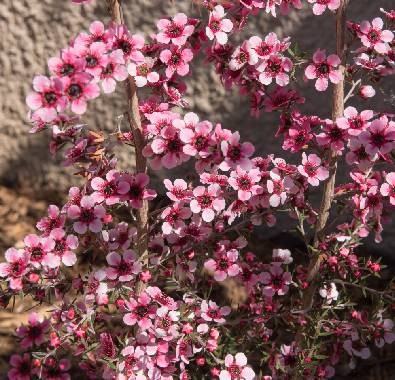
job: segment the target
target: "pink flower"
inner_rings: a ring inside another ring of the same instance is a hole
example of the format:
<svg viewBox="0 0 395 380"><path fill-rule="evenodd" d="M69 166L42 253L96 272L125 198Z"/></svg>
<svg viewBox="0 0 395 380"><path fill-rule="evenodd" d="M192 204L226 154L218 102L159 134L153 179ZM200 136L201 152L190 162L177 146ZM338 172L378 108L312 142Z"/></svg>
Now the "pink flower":
<svg viewBox="0 0 395 380"><path fill-rule="evenodd" d="M358 93L361 97L363 99L367 99L373 97L374 97L376 92L372 86L368 85L364 85L359 88Z"/></svg>
<svg viewBox="0 0 395 380"><path fill-rule="evenodd" d="M56 228L60 228L64 226L65 218L65 216L60 214L59 208L55 205L50 205L48 208L48 217L45 217L39 220L36 225L37 229L42 232L45 236L49 235L52 229Z"/></svg>
<svg viewBox="0 0 395 380"><path fill-rule="evenodd" d="M124 81L127 77L128 73L124 64L125 63L122 50L118 49L113 51L109 54L103 56L103 64L101 74L100 72L101 85L104 93L111 93L115 91L116 85L116 81Z"/></svg>
<svg viewBox="0 0 395 380"><path fill-rule="evenodd" d="M252 169L248 171L244 170L237 166L236 171L232 171L229 179L229 183L233 189L238 191L238 198L242 201L248 201L252 196L260 194L263 192L263 188L259 185L255 185L260 181L261 177L260 170L258 169Z"/></svg>
<svg viewBox="0 0 395 380"><path fill-rule="evenodd" d="M264 40L257 36L252 36L249 40L250 46L260 58L266 59L271 56L281 52L288 48L289 44L287 39L280 41L275 33L271 32L266 36Z"/></svg>
<svg viewBox="0 0 395 380"><path fill-rule="evenodd" d="M308 66L305 70L305 74L306 78L311 79L317 79L315 84L315 88L319 91L325 91L328 86L328 80L335 84L339 83L342 78L340 71L334 69L340 64L340 59L337 55L333 54L326 57L325 51L317 49L313 56L313 63Z"/></svg>
<svg viewBox="0 0 395 380"><path fill-rule="evenodd" d="M333 11L340 7L340 0L308 0L309 3L314 4L313 7L313 13L316 15L321 15L326 9L327 8Z"/></svg>
<svg viewBox="0 0 395 380"><path fill-rule="evenodd" d="M29 255L30 262L35 266L38 267L42 264L46 265L52 268L57 267L58 263L58 259L51 253L55 245L54 240L50 237L40 237L34 234L30 234L25 237L24 242L26 246L25 250Z"/></svg>
<svg viewBox="0 0 395 380"><path fill-rule="evenodd" d="M215 259L211 259L207 260L204 264L204 268L214 275L214 279L219 282L224 281L228 276L232 277L236 276L240 273L241 269L237 263L238 257L238 252L236 249L232 249L226 252L222 252L217 253Z"/></svg>
<svg viewBox="0 0 395 380"><path fill-rule="evenodd" d="M120 202L121 197L127 193L130 189L130 184L124 180L116 170L110 170L106 175L106 180L100 177L96 177L92 179L91 184L92 189L95 190L91 195L95 203L100 203L104 201L108 205L113 205Z"/></svg>
<svg viewBox="0 0 395 380"><path fill-rule="evenodd" d="M395 206L395 172L391 172L386 175L385 180L386 178L386 182L381 185L380 191L383 196L389 197L390 203Z"/></svg>
<svg viewBox="0 0 395 380"><path fill-rule="evenodd" d="M102 220L106 213L105 208L101 205L97 205L93 197L85 195L82 198L79 206L75 205L71 205L67 210L67 214L70 219L77 219L77 221L73 223L73 227L76 232L80 234L85 234L88 230L92 232L97 233L101 231L103 225Z"/></svg>
<svg viewBox="0 0 395 380"><path fill-rule="evenodd" d="M207 302L206 300L203 300L201 304L201 316L205 321L209 322L213 321L217 323L222 324L226 321L223 317L229 315L231 311L230 307L226 306L222 307L219 307L215 302L211 301Z"/></svg>
<svg viewBox="0 0 395 380"><path fill-rule="evenodd" d="M228 35L226 34L230 32L233 28L233 24L230 19L225 18L225 13L224 8L220 5L216 5L210 14L208 24L206 28L206 34L209 39L212 40L215 38L220 45L226 44L228 40Z"/></svg>
<svg viewBox="0 0 395 380"><path fill-rule="evenodd" d="M373 111L369 110L362 111L359 115L358 111L355 108L350 106L344 110L344 117L336 119L336 122L339 128L347 130L348 134L352 136L358 136L362 131L366 130L369 125L369 121L373 116Z"/></svg>
<svg viewBox="0 0 395 380"><path fill-rule="evenodd" d="M125 25L120 25L116 27L114 39L112 48L115 50L119 49L123 51L125 61L131 60L135 62L143 62L144 58L143 54L141 50L144 46L144 38L139 35L132 35L131 36Z"/></svg>
<svg viewBox="0 0 395 380"><path fill-rule="evenodd" d="M225 201L221 195L221 190L218 184L213 184L206 187L202 186L198 186L193 190L193 194L194 198L190 201L190 208L193 213L202 213L202 219L207 222L211 222L214 218L216 214L220 213L225 207Z"/></svg>
<svg viewBox="0 0 395 380"><path fill-rule="evenodd" d="M326 120L323 124L323 132L316 135L316 139L319 146L323 146L328 147L335 151L339 154L341 154L341 152L344 148L344 144L347 140L348 136L346 130L342 129L335 123L330 120Z"/></svg>
<svg viewBox="0 0 395 380"><path fill-rule="evenodd" d="M375 342L376 346L380 348L384 346L384 344L387 344L391 345L394 341L395 343L395 333L393 332L394 328L394 322L390 319L384 319L383 320L381 316L380 317L377 323L376 322L375 330L373 334L375 337Z"/></svg>
<svg viewBox="0 0 395 380"><path fill-rule="evenodd" d="M188 155L193 156L199 155L201 157L205 158L209 157L211 153L211 149L214 147L215 143L210 137L212 129L212 124L208 122L199 122L192 128L182 128L180 132L180 138L185 144L183 148L184 153Z"/></svg>
<svg viewBox="0 0 395 380"><path fill-rule="evenodd" d="M78 238L74 235L66 235L66 232L61 228L56 228L51 231L50 236L53 240L55 244L54 249L53 247L52 253L57 257L60 265L60 259L64 265L68 266L72 266L76 263L77 259L76 255L73 251L78 247Z"/></svg>
<svg viewBox="0 0 395 380"><path fill-rule="evenodd" d="M173 184L169 179L166 179L163 181L165 186L168 191L166 193L169 199L175 202L185 200L189 200L192 194L192 191L188 189L188 185L185 181L181 179L176 179Z"/></svg>
<svg viewBox="0 0 395 380"><path fill-rule="evenodd" d="M129 185L129 189L125 196L125 197L133 208L141 208L143 204L143 200L151 200L156 197L156 193L154 190L146 188L149 182L149 177L144 173L138 173L134 175L127 175L123 176L123 180L125 180Z"/></svg>
<svg viewBox="0 0 395 380"><path fill-rule="evenodd" d="M67 96L71 104L71 110L78 115L85 113L87 106L87 101L98 97L100 93L100 89L96 83L91 82L91 76L85 73L78 73L70 77L65 77L61 78L63 85L65 95Z"/></svg>
<svg viewBox="0 0 395 380"><path fill-rule="evenodd" d="M194 30L194 26L188 24L188 20L187 16L183 13L177 13L171 20L165 19L160 19L157 24L159 32L156 36L157 41L164 44L169 44L170 42L179 47L184 46L187 40L192 34Z"/></svg>
<svg viewBox="0 0 395 380"><path fill-rule="evenodd" d="M163 233L167 235L174 231L178 231L185 226L184 220L191 217L191 210L187 207L183 207L182 203L176 202L170 207L168 207L162 212L161 217L164 221L162 225L162 229Z"/></svg>
<svg viewBox="0 0 395 380"><path fill-rule="evenodd" d="M161 52L159 57L162 62L167 66L165 71L167 78L170 78L176 73L181 76L187 75L189 71L189 63L193 58L193 54L192 50L187 48L183 48L171 47L171 49L166 49Z"/></svg>
<svg viewBox="0 0 395 380"><path fill-rule="evenodd" d="M378 153L383 155L391 152L395 145L395 122L389 121L386 116L383 116L373 121L372 122L367 130L362 132L359 136L360 141L365 145L366 152L372 156Z"/></svg>
<svg viewBox="0 0 395 380"><path fill-rule="evenodd" d="M82 58L78 57L74 49L70 47L61 51L60 57L53 57L48 60L48 67L50 71L54 74L59 77L68 76L72 76L77 73L79 73L83 71L85 67L85 62Z"/></svg>
<svg viewBox="0 0 395 380"><path fill-rule="evenodd" d="M149 329L152 325L152 320L155 319L156 313L156 308L152 301L150 296L145 292L144 292L139 296L137 301L131 297L129 301L126 301L126 307L129 312L123 316L123 322L127 325L132 326L137 323L139 327L143 330Z"/></svg>
<svg viewBox="0 0 395 380"><path fill-rule="evenodd" d="M267 297L271 297L277 294L281 296L286 294L292 281L292 276L290 272L284 272L280 265L271 265L269 272L264 272L260 275L260 279L263 284L266 285L263 290L263 292Z"/></svg>
<svg viewBox="0 0 395 380"><path fill-rule="evenodd" d="M151 70L155 62L150 58L146 57L142 63L137 64L133 62L129 63L127 70L130 76L134 77L137 87L143 87L147 85L147 83L155 83L159 81L160 77L157 72Z"/></svg>
<svg viewBox="0 0 395 380"><path fill-rule="evenodd" d="M26 99L27 104L31 110L35 111L35 115L39 117L45 122L52 122L57 116L58 112L62 112L66 108L67 100L64 96L62 91L63 89L62 81L58 78L51 79L45 76L39 75L34 78L33 83L33 88L35 92L29 94Z"/></svg>
<svg viewBox="0 0 395 380"><path fill-rule="evenodd" d="M0 277L5 278L10 281L9 285L10 289L17 290L22 290L22 279L23 275L27 272L27 267L29 258L26 252L22 250L18 250L14 248L9 248L5 253L6 263L0 263Z"/></svg>
<svg viewBox="0 0 395 380"><path fill-rule="evenodd" d="M226 140L221 141L221 150L224 157L224 161L220 164L219 168L224 171L236 168L238 166L244 170L249 170L251 167L251 160L248 158L255 152L255 148L252 144L248 142L240 143L240 137L239 132L235 132Z"/></svg>
<svg viewBox="0 0 395 380"><path fill-rule="evenodd" d="M292 62L289 58L283 57L279 55L271 55L260 64L257 68L259 75L259 80L262 84L266 85L270 85L274 78L278 85L283 87L289 84L289 76L287 73L291 71L293 66Z"/></svg>
<svg viewBox="0 0 395 380"><path fill-rule="evenodd" d="M29 353L25 353L22 355L15 354L11 356L10 360L10 364L12 367L8 372L8 380L30 380L32 375L33 371L30 354Z"/></svg>
<svg viewBox="0 0 395 380"><path fill-rule="evenodd" d="M303 151L302 158L302 165L298 165L298 170L300 174L307 178L309 184L313 186L318 186L320 181L326 180L329 176L329 171L325 167L321 166L321 159L315 154L311 154L308 156Z"/></svg>
<svg viewBox="0 0 395 380"><path fill-rule="evenodd" d="M242 45L237 47L233 53L230 60L229 64L229 68L234 71L240 70L242 68L247 64L253 66L258 62L258 56L254 50L253 50L249 41L245 41Z"/></svg>
<svg viewBox="0 0 395 380"><path fill-rule="evenodd" d="M42 379L49 380L72 380L68 372L71 367L71 362L67 359L62 359L58 360L53 357L46 357L43 364L42 369Z"/></svg>
<svg viewBox="0 0 395 380"><path fill-rule="evenodd" d="M105 54L107 50L106 44L102 42L94 42L88 46L85 46L82 44L75 46L75 51L77 55L81 58L85 60L85 67L84 72L85 72L91 75L96 79L100 77L102 70L106 64Z"/></svg>
<svg viewBox="0 0 395 380"><path fill-rule="evenodd" d="M121 282L126 282L131 281L140 271L141 273L142 264L136 260L136 256L133 250L127 250L121 255L116 252L109 253L106 257L107 262L111 268L107 268L106 273L108 279L113 280L117 279Z"/></svg>
<svg viewBox="0 0 395 380"><path fill-rule="evenodd" d="M266 184L267 188L269 194L271 194L269 198L269 203L271 207L277 207L284 204L287 197L287 193L293 193L298 190L292 179L288 176L282 177L280 173L279 169L275 168L270 171L270 179L268 179Z"/></svg>
<svg viewBox="0 0 395 380"><path fill-rule="evenodd" d="M368 21L363 21L360 26L358 34L361 40L362 44L368 48L372 48L380 54L386 54L390 49L389 43L393 41L395 35L389 30L383 30L383 21L380 17L373 19L372 24Z"/></svg>
<svg viewBox="0 0 395 380"><path fill-rule="evenodd" d="M234 356L228 353L225 358L225 365L226 369L221 371L219 375L219 380L237 380L241 379L248 380L252 380L255 378L255 374L251 367L247 366L247 359L244 353L238 353Z"/></svg>
<svg viewBox="0 0 395 380"><path fill-rule="evenodd" d="M50 325L50 320L42 318L36 313L30 313L28 320L28 325L23 325L16 330L16 335L23 340L21 342L21 347L25 349L35 346L41 345L45 340L45 335L49 329Z"/></svg>

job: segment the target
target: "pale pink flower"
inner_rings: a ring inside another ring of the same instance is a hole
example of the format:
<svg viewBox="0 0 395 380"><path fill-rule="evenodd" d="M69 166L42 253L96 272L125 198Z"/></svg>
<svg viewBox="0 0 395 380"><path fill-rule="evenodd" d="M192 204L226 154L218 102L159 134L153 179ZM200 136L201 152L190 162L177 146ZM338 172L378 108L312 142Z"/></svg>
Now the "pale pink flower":
<svg viewBox="0 0 395 380"><path fill-rule="evenodd" d="M54 248L55 244L54 240L50 237L41 237L34 234L28 234L24 239L25 246L25 250L29 255L30 262L36 267L38 267L43 264L50 267L50 268L54 268L58 266L58 259L51 253Z"/></svg>
<svg viewBox="0 0 395 380"><path fill-rule="evenodd" d="M168 79L170 78L176 73L181 76L187 75L189 71L189 63L193 58L193 54L192 50L187 48L183 48L171 47L170 49L166 49L161 52L159 57L162 62L166 64L166 68L165 73Z"/></svg>
<svg viewBox="0 0 395 380"><path fill-rule="evenodd" d="M166 179L163 181L165 186L168 191L166 193L169 199L175 202L185 200L189 200L192 194L192 192L188 187L188 185L184 180L180 179L175 179L173 184L169 179Z"/></svg>
<svg viewBox="0 0 395 380"><path fill-rule="evenodd" d="M343 347L347 353L351 356L356 356L366 360L367 359L371 356L371 352L369 348L360 344L357 337L354 339L349 339L344 341L343 343ZM354 341L356 341L355 347L354 345Z"/></svg>
<svg viewBox="0 0 395 380"><path fill-rule="evenodd" d="M332 83L336 84L340 82L342 78L342 75L339 70L336 70L340 63L340 59L337 55L333 54L326 57L325 51L318 49L313 56L313 61L305 70L305 74L306 78L311 79L317 79L315 83L315 88L319 91L324 91L327 89L329 79Z"/></svg>
<svg viewBox="0 0 395 380"><path fill-rule="evenodd" d="M185 226L184 220L190 218L192 213L189 207L184 207L182 203L176 202L170 207L168 207L162 212L161 217L164 221L162 225L162 229L163 233L167 235L174 231L178 231Z"/></svg>
<svg viewBox="0 0 395 380"><path fill-rule="evenodd" d="M269 272L265 272L261 273L260 278L261 282L265 285L263 292L267 297L271 297L277 294L281 296L286 294L289 290L289 286L292 282L292 276L290 272L284 272L281 266L277 265L271 265Z"/></svg>
<svg viewBox="0 0 395 380"><path fill-rule="evenodd" d="M376 346L380 348L384 346L384 344L388 344L390 345L395 342L394 323L391 319L382 319L382 317L381 316L376 324L375 329L373 335L375 338L375 342Z"/></svg>
<svg viewBox="0 0 395 380"><path fill-rule="evenodd" d="M245 41L242 45L237 47L233 53L231 59L229 63L229 68L234 71L239 70L246 65L255 65L258 61L258 57L257 53L253 50L249 41Z"/></svg>
<svg viewBox="0 0 395 380"><path fill-rule="evenodd" d="M247 366L247 358L244 353L238 353L234 356L228 353L225 358L225 365L226 369L222 370L219 375L219 380L252 380L255 378L255 374L251 367Z"/></svg>
<svg viewBox="0 0 395 380"><path fill-rule="evenodd" d="M59 261L58 265L60 265L60 260L66 266L72 266L76 263L77 259L76 255L73 251L77 249L78 245L78 239L74 234L66 235L66 232L61 228L56 228L51 231L50 236L53 240L55 244L51 253L56 256L54 259Z"/></svg>
<svg viewBox="0 0 395 380"><path fill-rule="evenodd" d="M215 143L211 137L212 125L211 123L203 121L204 122L199 122L192 128L182 128L180 132L180 138L185 144L183 148L184 153L188 155L193 156L199 155L201 157L205 158L209 157L212 152L211 150L215 145Z"/></svg>
<svg viewBox="0 0 395 380"><path fill-rule="evenodd" d="M37 223L36 226L38 230L42 232L45 236L49 235L52 229L57 228L62 228L64 225L65 219L65 215L60 214L60 212L59 208L55 205L50 205L48 208L48 217L41 218Z"/></svg>
<svg viewBox="0 0 395 380"><path fill-rule="evenodd" d="M50 71L54 74L59 77L68 76L72 76L77 73L79 73L83 71L85 67L85 62L82 58L78 57L74 49L70 47L61 51L60 57L53 57L48 60L48 67Z"/></svg>
<svg viewBox="0 0 395 380"><path fill-rule="evenodd" d="M58 78L49 78L40 74L33 79L33 87L34 91L29 94L26 99L26 102L30 109L40 118L45 122L52 122L57 117L58 113L65 110L67 103L67 99L63 94L63 86L62 81Z"/></svg>
<svg viewBox="0 0 395 380"><path fill-rule="evenodd" d="M374 97L376 92L372 86L368 85L364 85L359 88L358 93L361 97L363 99L367 99L373 97Z"/></svg>
<svg viewBox="0 0 395 380"><path fill-rule="evenodd" d="M226 306L222 307L218 306L215 302L203 300L201 304L201 316L205 321L209 322L213 321L217 323L222 324L226 321L224 317L225 316L229 315L231 311L230 307Z"/></svg>
<svg viewBox="0 0 395 380"><path fill-rule="evenodd" d="M214 218L216 214L220 213L225 207L225 201L221 194L222 193L221 189L217 184L213 184L208 186L207 188L203 186L197 186L193 191L193 198L190 203L190 208L193 213L202 213L202 219L207 222L211 222Z"/></svg>
<svg viewBox="0 0 395 380"><path fill-rule="evenodd" d="M103 63L102 70L100 74L101 86L104 93L111 93L115 91L117 81L125 81L128 75L125 65L125 62L122 50L118 49L113 51L109 54L103 56Z"/></svg>
<svg viewBox="0 0 395 380"><path fill-rule="evenodd" d="M271 55L262 62L257 68L259 75L259 80L262 84L266 85L270 85L274 79L277 85L284 87L289 84L289 77L288 73L292 70L293 66L292 62L289 58L278 55Z"/></svg>
<svg viewBox="0 0 395 380"><path fill-rule="evenodd" d="M80 234L85 234L88 230L92 232L97 233L101 231L103 224L102 220L106 213L105 208L101 205L97 205L93 197L87 195L82 197L81 201L79 206L75 205L71 205L67 210L67 214L70 219L78 219L73 223L73 227L76 232Z"/></svg>
<svg viewBox="0 0 395 380"><path fill-rule="evenodd" d="M386 116L383 116L378 119L372 121L368 129L364 131L358 136L360 140L365 146L367 153L373 156L377 153L384 155L385 154L390 153L395 146L395 122L389 121Z"/></svg>
<svg viewBox="0 0 395 380"><path fill-rule="evenodd" d="M242 170L248 170L252 167L251 160L248 158L255 152L255 148L252 144L248 142L240 143L240 136L239 132L234 132L228 139L221 141L221 151L224 157L224 161L220 164L219 168L224 171L227 171L231 169L235 169L238 165Z"/></svg>
<svg viewBox="0 0 395 380"><path fill-rule="evenodd" d="M275 168L270 171L269 176L270 174L270 179L267 180L266 184L268 192L270 195L269 199L269 203L271 207L277 207L284 204L287 197L287 193L294 193L297 189L292 179L288 176L282 176L278 168Z"/></svg>
<svg viewBox="0 0 395 380"><path fill-rule="evenodd" d="M177 13L171 20L167 19L160 19L157 24L159 32L156 36L157 41L164 44L169 44L170 42L179 47L184 46L187 40L192 34L195 26L188 24L188 17L183 13Z"/></svg>
<svg viewBox="0 0 395 380"><path fill-rule="evenodd" d="M133 298L126 302L126 307L129 312L123 316L123 322L127 325L132 326L137 323L139 327L143 330L149 329L152 325L152 320L154 320L156 315L156 311L157 307L153 304L150 296L145 292L144 292L138 297L137 301Z"/></svg>
<svg viewBox="0 0 395 380"><path fill-rule="evenodd" d="M325 299L326 304L330 304L338 299L339 293L336 287L336 285L335 283L332 283L328 284L324 284L324 287L319 289L319 293L321 297Z"/></svg>
<svg viewBox="0 0 395 380"><path fill-rule="evenodd" d="M134 175L124 175L123 178L129 185L129 190L124 196L129 202L132 208L141 208L143 204L143 199L148 201L154 199L157 195L155 191L147 188L150 179L147 174L143 173L138 173Z"/></svg>
<svg viewBox="0 0 395 380"><path fill-rule="evenodd" d="M326 9L327 8L332 11L333 11L339 8L340 4L340 0L308 0L309 3L314 4L313 7L313 12L315 15L319 15L323 14Z"/></svg>
<svg viewBox="0 0 395 380"><path fill-rule="evenodd" d="M204 264L204 268L213 274L215 281L221 282L225 280L228 276L232 277L236 276L240 273L241 269L237 263L238 257L238 252L236 249L232 249L224 253L217 253L215 259L211 259L207 260Z"/></svg>
<svg viewBox="0 0 395 380"><path fill-rule="evenodd" d="M158 73L152 70L154 63L153 58L145 57L143 62L137 64L133 62L129 63L127 70L130 76L134 77L135 81L137 87L143 87L150 83L150 84L155 83L159 81L160 77Z"/></svg>
<svg viewBox="0 0 395 380"><path fill-rule="evenodd" d="M16 335L22 340L20 344L22 348L26 349L34 346L38 346L42 344L45 340L45 335L49 329L50 325L50 321L39 316L37 313L33 312L34 313L29 314L28 321L28 325L23 325L16 330Z"/></svg>
<svg viewBox="0 0 395 380"><path fill-rule="evenodd" d="M382 30L384 24L381 18L378 17L374 19L371 24L369 21L363 21L360 25L358 34L361 40L362 44L368 48L373 48L377 52L381 54L386 54L390 49L390 44L394 38L394 34L389 30Z"/></svg>
<svg viewBox="0 0 395 380"><path fill-rule="evenodd" d="M298 165L298 170L300 174L307 178L308 183L313 186L318 186L320 181L326 180L329 176L329 171L323 166L321 166L321 159L315 154L311 154L310 153L308 157L303 151L302 158L302 165Z"/></svg>
<svg viewBox="0 0 395 380"><path fill-rule="evenodd" d="M22 285L22 279L24 275L27 271L27 267L29 260L29 258L26 252L22 250L18 250L14 248L9 248L4 255L7 262L3 263L0 263L0 277L6 278L6 280L9 280L9 285L10 289L15 290L21 290L23 286Z"/></svg>
<svg viewBox="0 0 395 380"><path fill-rule="evenodd" d="M281 52L287 48L289 44L288 45L288 40L284 40L284 42L280 41L275 33L271 32L266 36L264 40L257 36L253 36L249 38L250 49L253 49L259 58L263 58L265 59L271 56Z"/></svg>
<svg viewBox="0 0 395 380"><path fill-rule="evenodd" d="M221 5L217 5L210 13L208 24L206 28L206 34L209 39L212 40L215 38L217 42L221 45L227 44L228 39L227 33L231 32L233 28L233 24L230 19L225 18L225 13L224 9Z"/></svg>
<svg viewBox="0 0 395 380"><path fill-rule="evenodd" d="M360 113L353 107L349 106L344 111L344 117L337 118L336 122L339 128L347 130L348 134L352 136L358 136L362 131L366 130L369 125L369 121L373 116L373 111L369 110L365 110Z"/></svg>
<svg viewBox="0 0 395 380"><path fill-rule="evenodd" d="M106 275L108 279L113 280L117 279L121 282L127 282L132 280L137 274L141 272L142 264L138 262L134 251L130 250L127 250L121 255L116 252L109 253L106 257L107 262L110 267L106 269Z"/></svg>
<svg viewBox="0 0 395 380"><path fill-rule="evenodd" d="M91 182L91 186L94 191L91 196L96 203L102 203L104 200L107 205L113 205L120 202L122 196L129 192L130 188L130 184L124 180L116 170L111 170L106 173L106 179L99 177L93 178Z"/></svg>
<svg viewBox="0 0 395 380"><path fill-rule="evenodd" d="M348 140L348 135L346 130L341 128L335 123L330 120L326 120L322 126L322 132L316 135L316 140L319 146L328 147L335 151L339 154L344 150L344 143Z"/></svg>
<svg viewBox="0 0 395 380"><path fill-rule="evenodd" d="M252 169L248 171L244 170L237 166L236 170L230 173L230 177L228 181L234 190L238 190L238 198L242 201L248 201L252 196L260 194L263 192L263 188L258 184L261 178L260 169Z"/></svg>
<svg viewBox="0 0 395 380"><path fill-rule="evenodd" d="M273 249L273 253L272 255L273 259L272 264L277 264L275 263L283 264L287 265L292 263L293 261L292 254L291 256L291 251L287 249L283 249L279 248L277 249Z"/></svg>
<svg viewBox="0 0 395 380"><path fill-rule="evenodd" d="M94 42L88 46L80 45L75 47L75 51L78 56L85 60L85 66L84 71L89 74L93 76L95 79L99 78L102 71L106 63L105 54L107 50L106 44L102 42Z"/></svg>
<svg viewBox="0 0 395 380"><path fill-rule="evenodd" d="M91 81L91 75L84 73L77 73L71 77L66 76L61 78L65 95L67 96L71 105L71 109L75 114L80 115L86 112L87 106L87 101L95 98L99 96L100 92L99 86Z"/></svg>
<svg viewBox="0 0 395 380"><path fill-rule="evenodd" d="M391 172L386 175L385 180L386 178L386 182L381 185L380 191L383 196L388 197L391 204L395 206L395 172Z"/></svg>
<svg viewBox="0 0 395 380"><path fill-rule="evenodd" d="M119 49L123 51L125 62L130 60L136 62L143 62L144 56L141 50L144 46L144 38L141 36L136 34L131 36L125 25L116 26L112 49L115 50Z"/></svg>

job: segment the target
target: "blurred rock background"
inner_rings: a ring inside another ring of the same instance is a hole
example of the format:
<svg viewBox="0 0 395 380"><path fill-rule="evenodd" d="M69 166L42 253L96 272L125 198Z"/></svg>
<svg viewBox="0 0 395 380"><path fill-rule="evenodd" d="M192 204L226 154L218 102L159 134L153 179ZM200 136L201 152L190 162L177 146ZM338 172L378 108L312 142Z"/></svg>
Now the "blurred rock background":
<svg viewBox="0 0 395 380"><path fill-rule="evenodd" d="M8 247L33 230L35 220L44 214L48 203L61 201L70 185L77 182L72 175L72 169L59 166L59 162L48 153L48 136L44 134L30 135L26 115L25 97L30 89L33 76L46 72L46 59L55 55L79 32L89 27L90 22L97 19L107 22L108 17L104 0L94 0L91 4L80 6L72 4L70 0L0 0L0 240L0 254ZM287 156L281 149L282 140L274 138L277 122L277 115L262 114L258 119L250 117L247 99L239 96L237 92L225 92L214 70L205 64L198 64L193 68L194 72L187 95L191 110L214 122L220 122L227 128L239 130L243 139L251 141L256 145L258 154L274 153L279 156ZM318 17L313 15L310 8L299 11L293 11L290 15L276 19L263 13L258 17L250 20L248 34L264 35L272 30L281 37L290 36L297 42L302 50L312 53L319 47L333 53L335 46L334 35L334 17L329 11ZM156 30L155 23L159 18L182 11L192 16L200 11L190 1L146 0L124 0L125 19L132 32L147 35ZM112 96L102 96L90 104L88 113L83 118L90 126L99 130L116 131L116 116L122 114L125 106L122 85ZM348 19L358 22L380 16L379 8L394 9L395 0L350 0ZM303 111L325 117L330 115L330 91L319 93L314 90L313 81L298 84L306 99ZM383 254L389 264L393 260L395 249L395 239L391 239L395 229L393 224L384 233L384 243L379 245L368 243L368 254ZM367 102L362 106L380 111L394 112L394 81L385 83L387 97ZM122 167L130 167L133 161L132 152L126 149L119 152ZM281 231L289 227L281 222L275 229L263 230L264 238L276 238ZM345 180L348 174L346 167L340 167L340 177ZM385 379L376 370L372 375L377 379ZM394 371L390 371L386 379L395 379ZM4 333L0 318L0 341ZM186 174L186 169L181 167L180 174ZM159 177L166 175L159 172Z"/></svg>

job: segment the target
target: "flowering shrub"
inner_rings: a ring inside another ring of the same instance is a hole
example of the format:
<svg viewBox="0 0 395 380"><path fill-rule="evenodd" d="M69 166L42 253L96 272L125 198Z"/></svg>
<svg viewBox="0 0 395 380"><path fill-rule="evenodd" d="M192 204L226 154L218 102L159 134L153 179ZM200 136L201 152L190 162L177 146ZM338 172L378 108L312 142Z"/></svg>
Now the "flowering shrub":
<svg viewBox="0 0 395 380"><path fill-rule="evenodd" d="M9 379L69 379L73 364L89 379L187 379L192 378L247 379L323 379L333 377L337 366L345 362L352 368L371 355L371 347L395 342L392 315L395 303L393 288L370 288L370 278L380 276L381 262L359 255L359 245L371 234L380 243L382 229L395 203L395 173L393 169L395 130L393 115L363 109L363 105L343 107L352 97L362 99L375 95L378 80L395 73L393 28L395 11L384 12L387 27L381 17L358 24L344 21L346 0L307 0L315 15L336 11L338 51L328 53L318 47L310 59L293 47L289 38L280 39L274 34L252 36L236 45L233 35L248 28L248 18L262 11L274 16L302 8L301 0L203 1L198 20L181 13L157 21L157 33L147 41L127 29L117 0L107 1L113 20L107 27L97 20L47 63L51 75L33 78L33 91L26 97L34 132L51 130L50 151L63 151L65 166L76 166L86 182L79 188L71 187L67 202L60 208L52 204L37 225L38 233L26 236L23 249L9 248L5 253L6 262L0 264L1 305L6 307L15 296L31 297L36 304L51 305L45 317L32 312L27 324L16 331L23 352L10 357ZM184 77L192 73L194 59L201 54L214 66L226 89L234 87L251 99L251 113L278 112L279 118L278 138L283 138L283 149L294 154L294 164L274 155L256 156L253 144L240 140L240 135L190 112L178 111L188 107ZM111 93L124 80L130 105L127 113L130 130L108 135L91 130L81 120L89 102L103 93ZM305 244L303 251L276 247L271 258L251 251L251 235L263 224L274 226L279 213L288 214ZM314 80L318 92L334 86L332 119L303 114L297 107L306 100L292 87L298 77ZM191 180L168 179L155 191L146 172L146 162L152 170L176 167L193 160ZM135 148L136 171L117 170L116 149L121 143ZM226 281L238 283L244 288L245 299L235 306L219 294ZM336 185L336 164L343 159L349 165L350 177L348 182ZM322 186L321 207L311 200L312 189ZM87 271L72 270L83 266L89 260ZM157 192L167 197L159 204ZM137 99L137 87L145 89ZM344 34L346 27L349 31L346 45Z"/></svg>

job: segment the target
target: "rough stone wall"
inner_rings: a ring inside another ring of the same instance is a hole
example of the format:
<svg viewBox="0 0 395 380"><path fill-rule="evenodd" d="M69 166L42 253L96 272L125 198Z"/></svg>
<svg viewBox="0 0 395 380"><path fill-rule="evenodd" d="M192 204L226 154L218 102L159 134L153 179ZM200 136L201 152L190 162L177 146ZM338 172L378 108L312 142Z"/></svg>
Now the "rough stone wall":
<svg viewBox="0 0 395 380"><path fill-rule="evenodd" d="M47 59L56 54L80 31L87 28L94 19L108 20L104 0L94 0L90 5L76 6L69 0L1 0L0 6L0 183L27 188L40 194L56 191L63 192L75 179L71 179L71 169L60 168L48 152L48 139L45 134L29 135L26 114L25 97L30 88L33 75L45 72ZM228 128L240 130L243 139L254 142L260 154L271 152L283 156L281 141L275 139L276 115L262 114L259 119L250 118L247 99L238 96L237 92L225 93L213 69L201 63L195 67L188 94L191 108L201 116L220 123ZM249 32L263 35L272 30L280 36L290 36L298 41L302 49L312 52L319 47L334 51L334 17L328 12L319 17L312 15L311 9L293 12L288 16L275 19L263 13L256 19L250 20ZM155 30L156 19L182 10L191 16L198 11L191 1L145 0L124 0L125 16L129 29L147 35ZM116 116L123 112L124 103L122 85L117 92L110 96L103 96L91 103L85 119L88 124L98 129L116 130ZM391 9L394 0L351 0L349 18L358 21L380 16L379 7ZM307 100L304 111L326 117L330 108L330 92L316 93L311 82L299 84ZM130 165L132 159L130 150L120 152L122 166ZM373 106L380 110L391 110L391 104L381 100ZM343 176L347 175L347 169L343 169Z"/></svg>

